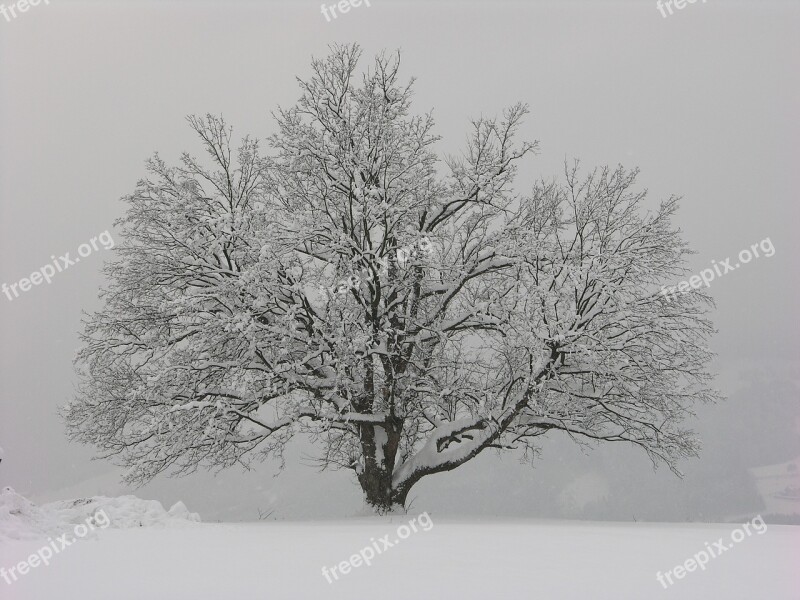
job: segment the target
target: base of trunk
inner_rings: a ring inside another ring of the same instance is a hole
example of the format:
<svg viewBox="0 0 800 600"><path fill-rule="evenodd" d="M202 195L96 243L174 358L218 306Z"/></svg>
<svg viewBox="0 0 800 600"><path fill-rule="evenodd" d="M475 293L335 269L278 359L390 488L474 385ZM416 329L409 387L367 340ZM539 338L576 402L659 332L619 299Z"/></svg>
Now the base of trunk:
<svg viewBox="0 0 800 600"><path fill-rule="evenodd" d="M388 504L384 503L375 504L365 499L362 514L369 515L407 515L407 509L402 504L392 503Z"/></svg>

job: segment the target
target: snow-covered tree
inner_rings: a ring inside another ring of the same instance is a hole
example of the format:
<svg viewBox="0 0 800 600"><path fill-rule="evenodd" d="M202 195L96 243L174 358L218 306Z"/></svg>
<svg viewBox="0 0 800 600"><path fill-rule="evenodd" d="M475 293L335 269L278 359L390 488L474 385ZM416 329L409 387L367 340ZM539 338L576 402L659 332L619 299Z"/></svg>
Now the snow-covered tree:
<svg viewBox="0 0 800 600"><path fill-rule="evenodd" d="M300 83L303 95L294 107L276 111L277 133L270 138L270 158L248 137L234 151L231 130L220 117L189 118L212 167L186 153L176 168L156 156L148 162L149 174L126 199L129 211L117 224L124 240L108 270L103 309L88 318L77 365L82 377L78 395L63 410L71 436L123 461L131 481L142 482L164 471L183 474L201 466L223 467L280 454L290 438L304 433L319 444L322 465L354 470L368 504L381 512L406 503L409 491L422 477L454 469L488 449L524 449L530 457L539 436L560 430L577 440L628 441L675 470L678 459L696 454L696 440L680 426L694 402L714 399L706 370L709 298L696 290L668 301L659 288L684 274L687 247L670 221L678 206L674 197L647 212L644 192L635 188L636 171L602 168L581 175L577 165L567 166L563 180L538 183L527 196L515 194L512 184L519 164L536 146L516 140L526 106L512 106L499 118L473 120L464 154L438 162L431 115L411 116L411 82L403 85L398 77L399 57L381 55L360 75L358 46L336 46L327 58L313 61L313 75Z"/></svg>

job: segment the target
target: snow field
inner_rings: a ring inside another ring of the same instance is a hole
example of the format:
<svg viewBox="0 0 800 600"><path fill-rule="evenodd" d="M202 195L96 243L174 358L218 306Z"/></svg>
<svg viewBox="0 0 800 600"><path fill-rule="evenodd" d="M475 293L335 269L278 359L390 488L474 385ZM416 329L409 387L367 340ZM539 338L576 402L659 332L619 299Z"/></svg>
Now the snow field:
<svg viewBox="0 0 800 600"><path fill-rule="evenodd" d="M414 515L321 522L267 522L232 524L199 524L182 529L147 527L98 531L96 538L78 543L44 569L38 569L1 592L4 600L38 600L51 597L80 600L240 600L340 598L433 599L537 598L542 599L645 599L656 598L749 600L756 598L796 600L800 595L796 567L800 542L800 528L770 524L766 534L750 537L710 563L704 571L694 571L665 591L654 577L691 557L707 543L730 535L736 524L632 524L510 520L456 520L431 516L436 526L413 535L375 557L371 566L362 565L330 584L322 575L322 567L337 564L388 533L393 542L398 527ZM0 564L7 566L35 551L39 544L31 540L3 543Z"/></svg>

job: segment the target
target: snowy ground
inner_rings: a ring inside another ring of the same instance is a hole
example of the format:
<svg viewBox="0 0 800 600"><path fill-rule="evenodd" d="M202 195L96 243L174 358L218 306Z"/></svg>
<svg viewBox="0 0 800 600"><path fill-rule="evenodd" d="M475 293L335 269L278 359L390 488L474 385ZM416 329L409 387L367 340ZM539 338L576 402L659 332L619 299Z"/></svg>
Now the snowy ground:
<svg viewBox="0 0 800 600"><path fill-rule="evenodd" d="M49 598L84 600L245 600L337 598L457 599L516 598L559 599L631 599L670 598L706 600L710 598L792 600L800 599L800 577L796 568L800 546L800 527L769 525L766 531L733 544L729 540L735 524L620 524L520 520L470 521L436 518L428 531L420 530L375 557L370 567L362 565L330 584L322 575L322 565L334 566L388 533L390 543L397 539L397 529L412 517L399 516L330 522L261 522L246 524L185 523L182 527L159 526L100 530L93 539L80 540L54 557L49 566L38 566L9 586L0 579L0 596L5 600L38 600ZM668 571L721 537L732 548L710 561L704 571L692 571L665 591L655 578L656 571ZM0 541L0 567L13 565L44 545L42 540Z"/></svg>

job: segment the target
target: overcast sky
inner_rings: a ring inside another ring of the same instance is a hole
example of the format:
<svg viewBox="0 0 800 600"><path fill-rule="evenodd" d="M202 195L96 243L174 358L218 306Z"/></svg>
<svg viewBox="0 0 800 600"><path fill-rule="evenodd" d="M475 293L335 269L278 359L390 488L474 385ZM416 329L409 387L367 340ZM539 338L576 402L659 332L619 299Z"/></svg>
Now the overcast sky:
<svg viewBox="0 0 800 600"><path fill-rule="evenodd" d="M191 113L222 113L238 134L265 137L275 130L270 111L299 98L295 77L308 75L311 56L323 56L332 42L358 42L365 49L365 62L381 49L402 49L403 73L416 77L415 111L434 111L443 150L454 152L464 143L469 117L494 114L520 100L532 107L523 132L540 142L540 152L521 167L519 188L560 173L565 158L579 157L586 166L609 164L641 167L640 182L656 200L674 193L684 197L677 221L696 252L694 272L769 237L776 251L772 258L759 258L713 282L710 292L719 304L713 318L720 331L713 341L722 390L733 394L760 372L770 378L797 382L800 353L797 322L798 184L800 81L800 3L700 1L663 18L652 1L464 2L375 0L327 22L317 1L227 2L83 2L49 0L8 21L0 17L0 283L12 284L64 253L108 229L124 208L118 197L131 192L144 171L143 163L155 150L173 164L183 149L201 153L183 117ZM82 312L97 308L101 264L111 253L100 250L12 301L0 295L0 443L6 450L0 481L30 495L58 489L108 471L108 463L89 462L93 450L68 444L55 408L70 398L75 380L71 369Z"/></svg>

